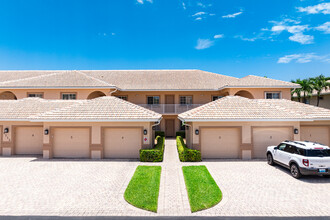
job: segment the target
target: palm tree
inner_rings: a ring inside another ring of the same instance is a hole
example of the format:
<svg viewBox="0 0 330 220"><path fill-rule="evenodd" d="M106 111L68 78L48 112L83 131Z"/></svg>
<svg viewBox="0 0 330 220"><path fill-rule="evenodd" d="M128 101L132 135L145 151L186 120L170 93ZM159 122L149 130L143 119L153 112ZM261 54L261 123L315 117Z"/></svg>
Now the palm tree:
<svg viewBox="0 0 330 220"><path fill-rule="evenodd" d="M302 87L298 89L297 92L299 92L299 91L303 93L303 103L306 103L307 101L312 95L313 88L311 79L309 77L308 79L304 79L302 80L298 79L294 82L300 85ZM297 94L299 97L298 93Z"/></svg>
<svg viewBox="0 0 330 220"><path fill-rule="evenodd" d="M321 75L311 79L312 83L313 90L314 89L317 93L317 106L319 106L320 96L321 98L321 92L324 90L328 90L330 87L330 82L328 81L330 78L330 77L326 77L323 75Z"/></svg>
<svg viewBox="0 0 330 220"><path fill-rule="evenodd" d="M291 94L292 98L296 93L298 101L299 102L301 102L301 95L302 89L300 88L293 88L295 89L291 89ZM292 83L295 83L300 84L296 82L300 81L302 80L298 79L296 80L291 80Z"/></svg>

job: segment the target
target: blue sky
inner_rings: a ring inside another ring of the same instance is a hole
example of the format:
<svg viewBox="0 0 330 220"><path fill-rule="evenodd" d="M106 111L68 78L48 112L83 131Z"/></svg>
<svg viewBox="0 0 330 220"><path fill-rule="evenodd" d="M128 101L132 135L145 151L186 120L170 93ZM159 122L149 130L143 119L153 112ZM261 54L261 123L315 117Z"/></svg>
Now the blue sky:
<svg viewBox="0 0 330 220"><path fill-rule="evenodd" d="M91 1L77 0L0 0L0 70L39 69L199 69L239 77L243 77L250 74L285 80L308 77L322 74L330 76L330 2L318 0L174 0L95 0Z"/></svg>

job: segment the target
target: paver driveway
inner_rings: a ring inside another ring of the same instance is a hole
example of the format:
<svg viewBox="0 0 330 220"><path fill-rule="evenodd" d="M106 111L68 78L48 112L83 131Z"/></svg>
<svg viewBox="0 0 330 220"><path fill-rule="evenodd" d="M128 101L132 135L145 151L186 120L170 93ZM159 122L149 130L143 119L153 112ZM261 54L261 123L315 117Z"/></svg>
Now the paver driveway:
<svg viewBox="0 0 330 220"><path fill-rule="evenodd" d="M59 160L44 160L31 157L18 157L8 158L0 157L0 216L11 215L42 215L49 216L53 215L68 216L123 216L166 215L247 216L330 216L330 179L319 177L309 177L298 180L291 177L288 171L279 167L268 166L265 161L205 161L201 163L180 163L177 159L175 144L175 140L166 140L165 162L158 164L163 166L159 203L159 213L155 214L135 208L124 201L123 193L139 162L135 161L119 161ZM192 214L190 212L181 169L181 165L192 165L202 164L206 165L223 192L223 201L213 208Z"/></svg>

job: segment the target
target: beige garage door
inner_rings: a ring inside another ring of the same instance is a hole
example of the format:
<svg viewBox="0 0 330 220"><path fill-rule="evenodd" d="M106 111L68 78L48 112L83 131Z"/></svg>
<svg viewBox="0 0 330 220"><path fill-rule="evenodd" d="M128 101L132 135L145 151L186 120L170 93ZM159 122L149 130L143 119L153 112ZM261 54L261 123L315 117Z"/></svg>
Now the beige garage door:
<svg viewBox="0 0 330 220"><path fill-rule="evenodd" d="M240 142L240 130L237 128L201 128L201 152L203 158L239 158Z"/></svg>
<svg viewBox="0 0 330 220"><path fill-rule="evenodd" d="M56 128L54 129L53 138L53 151L54 157L67 158L89 158L90 152L89 148L90 138L89 129L87 128Z"/></svg>
<svg viewBox="0 0 330 220"><path fill-rule="evenodd" d="M142 132L140 128L106 128L104 134L104 158L139 158L139 150L141 149L142 137Z"/></svg>
<svg viewBox="0 0 330 220"><path fill-rule="evenodd" d="M321 127L307 126L302 126L301 129L301 140L303 141L308 140L306 141L311 141L321 143L325 145L329 145L329 127L325 127L319 126Z"/></svg>
<svg viewBox="0 0 330 220"><path fill-rule="evenodd" d="M43 148L43 128L41 127L16 127L15 140L15 154L23 155L36 154L42 154Z"/></svg>
<svg viewBox="0 0 330 220"><path fill-rule="evenodd" d="M253 158L266 158L266 150L268 146L276 145L276 146L281 142L287 140L292 140L293 136L292 131L293 133L292 128L288 127L262 127L258 128L253 128Z"/></svg>

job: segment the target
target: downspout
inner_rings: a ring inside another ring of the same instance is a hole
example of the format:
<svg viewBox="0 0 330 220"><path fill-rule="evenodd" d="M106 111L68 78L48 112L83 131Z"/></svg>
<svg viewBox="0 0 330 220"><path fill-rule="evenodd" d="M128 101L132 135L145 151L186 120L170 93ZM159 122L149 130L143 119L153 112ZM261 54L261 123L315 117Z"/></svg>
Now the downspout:
<svg viewBox="0 0 330 220"><path fill-rule="evenodd" d="M109 94L110 96L114 93L118 91L118 88L116 86L114 91L112 91L110 90Z"/></svg>

